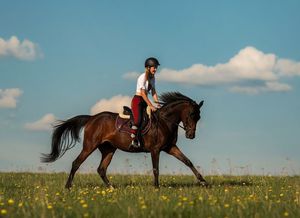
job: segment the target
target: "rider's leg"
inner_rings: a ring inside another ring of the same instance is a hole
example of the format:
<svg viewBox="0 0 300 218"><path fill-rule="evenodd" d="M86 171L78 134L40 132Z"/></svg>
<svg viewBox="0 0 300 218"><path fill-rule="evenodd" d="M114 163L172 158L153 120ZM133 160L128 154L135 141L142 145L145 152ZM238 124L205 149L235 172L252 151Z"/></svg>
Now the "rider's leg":
<svg viewBox="0 0 300 218"><path fill-rule="evenodd" d="M131 105L133 116L134 121L134 125L132 125L131 130L131 135L132 141L130 146L137 147L139 147L137 135L139 127L140 127L142 119L141 118L141 100L141 96L137 96L135 95L132 100Z"/></svg>

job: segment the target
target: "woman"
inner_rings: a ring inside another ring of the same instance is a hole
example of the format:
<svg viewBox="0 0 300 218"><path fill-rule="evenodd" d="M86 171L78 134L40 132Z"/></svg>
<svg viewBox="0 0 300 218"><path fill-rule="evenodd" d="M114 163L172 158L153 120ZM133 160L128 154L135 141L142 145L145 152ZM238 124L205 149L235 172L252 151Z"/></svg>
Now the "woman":
<svg viewBox="0 0 300 218"><path fill-rule="evenodd" d="M132 127L132 135L131 133L132 142L130 146L137 147L141 146L140 145L139 141L137 136L140 135L139 133L143 118L143 112L148 105L152 111L156 111L157 108L152 104L148 97L148 93L151 91L152 96L155 102L158 102L158 96L156 92L155 85L155 74L157 70L157 67L160 65L157 59L153 57L151 57L145 60L145 72L139 76L137 80L136 93L133 98L131 103L132 113L133 111L134 124Z"/></svg>

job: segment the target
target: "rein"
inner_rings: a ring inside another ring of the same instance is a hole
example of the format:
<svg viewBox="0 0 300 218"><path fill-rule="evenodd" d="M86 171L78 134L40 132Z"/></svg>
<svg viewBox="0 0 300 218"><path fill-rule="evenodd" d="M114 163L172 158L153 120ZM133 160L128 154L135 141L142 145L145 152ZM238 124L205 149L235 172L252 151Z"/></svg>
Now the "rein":
<svg viewBox="0 0 300 218"><path fill-rule="evenodd" d="M181 128L186 131L187 129L183 126L178 123L176 123L172 121L169 120L169 119L162 115L158 113L157 115L159 119L159 117L164 118L162 119L172 124L173 125L175 125Z"/></svg>

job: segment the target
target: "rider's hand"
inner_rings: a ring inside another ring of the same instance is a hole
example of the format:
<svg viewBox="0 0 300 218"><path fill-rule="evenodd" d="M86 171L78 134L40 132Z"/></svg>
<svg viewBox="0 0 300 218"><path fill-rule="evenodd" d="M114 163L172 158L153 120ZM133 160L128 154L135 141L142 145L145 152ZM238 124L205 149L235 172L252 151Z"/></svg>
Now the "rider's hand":
<svg viewBox="0 0 300 218"><path fill-rule="evenodd" d="M151 111L155 112L157 109L157 108L152 105L150 107Z"/></svg>

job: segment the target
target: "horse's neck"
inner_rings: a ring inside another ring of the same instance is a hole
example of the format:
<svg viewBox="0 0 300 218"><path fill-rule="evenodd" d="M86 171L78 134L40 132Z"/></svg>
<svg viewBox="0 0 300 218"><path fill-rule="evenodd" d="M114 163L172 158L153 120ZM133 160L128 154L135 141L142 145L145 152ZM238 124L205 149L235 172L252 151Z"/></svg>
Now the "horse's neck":
<svg viewBox="0 0 300 218"><path fill-rule="evenodd" d="M163 108L162 109L161 114L170 121L171 121L178 124L181 122L181 118L182 106L183 108L182 104L177 104L173 106L171 105L167 106L169 107Z"/></svg>

